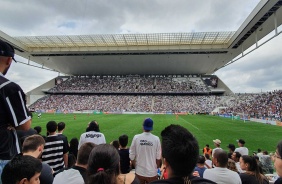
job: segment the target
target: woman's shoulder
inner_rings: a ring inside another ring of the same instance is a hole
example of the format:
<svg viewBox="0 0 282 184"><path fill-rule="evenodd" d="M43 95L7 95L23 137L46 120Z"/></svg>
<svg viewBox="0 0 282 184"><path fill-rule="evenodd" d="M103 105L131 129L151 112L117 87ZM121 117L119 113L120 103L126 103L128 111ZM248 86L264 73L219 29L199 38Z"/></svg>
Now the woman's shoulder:
<svg viewBox="0 0 282 184"><path fill-rule="evenodd" d="M117 179L117 183L120 184L140 184L140 181L139 180L134 173L128 173L126 174L120 174Z"/></svg>

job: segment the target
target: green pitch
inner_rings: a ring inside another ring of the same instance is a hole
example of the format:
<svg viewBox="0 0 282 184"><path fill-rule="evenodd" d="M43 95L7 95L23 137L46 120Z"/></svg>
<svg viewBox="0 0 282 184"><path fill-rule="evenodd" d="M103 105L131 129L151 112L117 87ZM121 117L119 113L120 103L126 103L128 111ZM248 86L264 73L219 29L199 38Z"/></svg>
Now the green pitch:
<svg viewBox="0 0 282 184"><path fill-rule="evenodd" d="M209 144L212 149L214 146L212 140L219 139L222 141L221 147L227 151L227 146L230 142L237 147L236 140L241 138L245 140L250 154L260 148L269 152L275 151L278 141L282 139L282 127L238 120L233 120L219 117L204 115L179 115L177 120L175 115L113 115L75 114L76 118L74 120L74 114L42 114L41 118L37 118L35 113L32 122L32 127L38 126L42 126L42 135L46 135L46 123L51 120L58 122L62 121L66 123L66 128L64 133L68 138L69 140L74 137L80 138L80 135L85 132L88 122L95 120L99 122L100 130L105 135L107 143L109 143L114 140L117 140L120 135L125 134L129 136L129 146L134 135L142 132L142 122L144 118L151 117L154 121L154 130L151 132L159 137L161 132L166 126L172 124L178 124L186 128L194 134L198 141L200 148L204 148L205 144Z"/></svg>

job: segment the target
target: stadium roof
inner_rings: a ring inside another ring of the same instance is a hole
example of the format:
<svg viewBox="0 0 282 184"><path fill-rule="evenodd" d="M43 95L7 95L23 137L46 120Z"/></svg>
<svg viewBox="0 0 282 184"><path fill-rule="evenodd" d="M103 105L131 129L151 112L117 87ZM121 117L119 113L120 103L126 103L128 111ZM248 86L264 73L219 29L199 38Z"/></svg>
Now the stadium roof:
<svg viewBox="0 0 282 184"><path fill-rule="evenodd" d="M237 31L223 32L174 33L138 34L116 34L94 35L76 35L54 36L32 36L12 37L0 31L0 39L5 40L15 46L17 54L41 65L59 72L72 75L125 74L211 74L222 67L231 62L239 55L244 55L246 50L252 46L259 47L258 42L268 34L274 31L274 37L281 33L277 29L282 23L282 0L263 0L258 4Z"/></svg>
<svg viewBox="0 0 282 184"><path fill-rule="evenodd" d="M222 45L227 44L235 32L202 32L200 33L170 33L148 34L126 34L86 35L55 36L39 36L29 37L25 36L21 37L15 37L15 39L22 43L30 49L49 48L62 48L93 47L98 49L100 47L125 47L127 48L131 46L157 46L190 45Z"/></svg>

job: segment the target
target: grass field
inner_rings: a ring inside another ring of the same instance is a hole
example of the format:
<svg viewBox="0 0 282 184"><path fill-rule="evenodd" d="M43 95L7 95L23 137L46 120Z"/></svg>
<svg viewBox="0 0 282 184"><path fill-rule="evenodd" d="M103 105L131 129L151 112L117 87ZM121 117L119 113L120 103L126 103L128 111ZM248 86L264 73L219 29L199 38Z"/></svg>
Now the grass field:
<svg viewBox="0 0 282 184"><path fill-rule="evenodd" d="M214 148L212 140L219 138L222 142L221 147L226 150L229 143L233 143L237 147L236 140L241 138L245 140L246 144L245 146L249 148L249 153L251 153L259 148L272 152L274 151L278 141L282 139L282 127L238 120L233 120L214 116L202 115L179 115L178 121L174 115L118 115L110 114L112 115L76 114L76 120L74 120L74 114L42 114L41 118L37 118L35 113L32 122L32 127L38 126L42 127L42 135L46 134L46 123L51 120L58 122L62 121L66 123L66 128L64 133L68 138L69 140L74 137L80 138L80 135L85 132L88 122L95 120L99 122L100 130L105 135L107 143L117 139L121 135L126 133L129 137L129 146L134 135L142 132L142 121L147 117L151 117L154 121L154 130L151 132L159 137L161 132L166 126L173 124L178 124L185 127L194 134L198 141L201 149L207 144L212 148Z"/></svg>

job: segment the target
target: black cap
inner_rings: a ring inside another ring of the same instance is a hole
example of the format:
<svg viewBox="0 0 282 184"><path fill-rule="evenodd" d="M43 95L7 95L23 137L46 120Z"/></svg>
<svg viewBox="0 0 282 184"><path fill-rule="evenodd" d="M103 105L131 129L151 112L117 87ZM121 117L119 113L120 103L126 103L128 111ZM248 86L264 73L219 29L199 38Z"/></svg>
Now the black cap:
<svg viewBox="0 0 282 184"><path fill-rule="evenodd" d="M245 144L245 141L242 139L237 140L238 143Z"/></svg>
<svg viewBox="0 0 282 184"><path fill-rule="evenodd" d="M13 47L13 46L8 43L1 40L0 41L0 56L11 57L12 57L12 59L16 62L17 62L14 58L15 51Z"/></svg>
<svg viewBox="0 0 282 184"><path fill-rule="evenodd" d="M230 144L226 147L232 149L232 147L235 151L235 145L234 144Z"/></svg>

